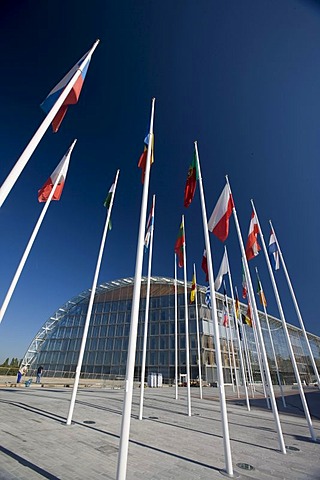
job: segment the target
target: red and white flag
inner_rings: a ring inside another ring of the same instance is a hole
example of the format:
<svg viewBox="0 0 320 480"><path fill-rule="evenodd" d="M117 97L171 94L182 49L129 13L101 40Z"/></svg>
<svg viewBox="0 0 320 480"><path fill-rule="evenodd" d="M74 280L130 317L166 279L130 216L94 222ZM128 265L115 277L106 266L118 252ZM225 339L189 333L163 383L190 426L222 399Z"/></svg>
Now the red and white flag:
<svg viewBox="0 0 320 480"><path fill-rule="evenodd" d="M201 266L206 276L206 280L208 283L208 266L207 262L206 249L204 249L202 260Z"/></svg>
<svg viewBox="0 0 320 480"><path fill-rule="evenodd" d="M220 288L223 280L223 276L228 273L229 270L228 265L228 260L226 251L225 251L223 256L219 271L215 280L214 286L216 291L218 291Z"/></svg>
<svg viewBox="0 0 320 480"><path fill-rule="evenodd" d="M260 232L258 226L257 219L254 212L252 212L250 224L249 228L249 232L245 250L246 252L246 257L248 261L257 256L259 252L261 249L260 245L258 243L257 237Z"/></svg>
<svg viewBox="0 0 320 480"><path fill-rule="evenodd" d="M46 202L49 196L58 177L60 178L53 195L52 200L59 200L61 196L63 189L68 169L71 153L73 146L69 148L69 149L60 162L50 177L45 183L42 188L38 192L38 202Z"/></svg>
<svg viewBox="0 0 320 480"><path fill-rule="evenodd" d="M233 199L231 194L230 189L228 184L226 184L221 194L210 218L208 224L208 229L214 234L223 242L227 239L229 231L229 219L232 213L234 205Z"/></svg>

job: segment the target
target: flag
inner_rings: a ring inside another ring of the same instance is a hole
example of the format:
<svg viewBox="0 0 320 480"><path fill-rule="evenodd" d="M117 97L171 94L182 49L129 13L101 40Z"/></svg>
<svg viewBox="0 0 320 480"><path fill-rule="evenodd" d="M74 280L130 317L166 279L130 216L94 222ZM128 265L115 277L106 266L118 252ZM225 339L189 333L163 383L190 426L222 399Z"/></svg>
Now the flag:
<svg viewBox="0 0 320 480"><path fill-rule="evenodd" d="M277 270L280 268L279 253L277 246L277 245L273 231L271 231L271 235L270 236L268 250L270 255L273 255L274 265L274 269Z"/></svg>
<svg viewBox="0 0 320 480"><path fill-rule="evenodd" d="M234 205L233 199L228 184L226 184L221 194L210 218L208 224L208 229L213 233L223 242L225 241L228 236L229 230L229 219L232 213Z"/></svg>
<svg viewBox="0 0 320 480"><path fill-rule="evenodd" d="M207 262L206 249L204 249L202 260L201 266L206 276L206 277L205 281L208 282L208 266Z"/></svg>
<svg viewBox="0 0 320 480"><path fill-rule="evenodd" d="M247 324L248 326L252 327L252 317L250 304L248 304L248 306L246 314L242 314L242 320L243 324Z"/></svg>
<svg viewBox="0 0 320 480"><path fill-rule="evenodd" d="M224 291L223 312L223 325L224 327L228 327L228 319L227 304L227 300L226 291L224 287Z"/></svg>
<svg viewBox="0 0 320 480"><path fill-rule="evenodd" d="M197 183L197 181L199 178L198 166L197 161L196 151L194 149L193 159L189 167L184 194L184 205L187 209L191 203L194 197L195 192Z"/></svg>
<svg viewBox="0 0 320 480"><path fill-rule="evenodd" d="M178 260L178 265L180 268L184 266L184 258L183 251L185 242L184 229L183 222L181 222L181 223L177 239L175 245L175 253L177 254Z"/></svg>
<svg viewBox="0 0 320 480"><path fill-rule="evenodd" d="M59 200L61 196L63 190L66 177L67 173L72 149L71 150L71 146L60 162L54 171L49 178L42 187L42 188L38 190L38 202L46 202L49 196L58 177L60 177L54 193L52 199L53 200Z"/></svg>
<svg viewBox="0 0 320 480"><path fill-rule="evenodd" d="M146 229L146 233L144 241L145 248L145 252L148 249L150 240L151 232L152 227L153 229L154 221L154 205L152 201L152 205L151 208L147 222Z"/></svg>
<svg viewBox="0 0 320 480"><path fill-rule="evenodd" d="M69 105L76 104L78 101L91 58L91 50L85 54L64 77L50 92L41 105L42 110L47 114L57 101L61 94L77 71L81 68L81 73L53 120L52 123L53 132L57 132L67 111Z"/></svg>
<svg viewBox="0 0 320 480"><path fill-rule="evenodd" d="M252 212L250 224L249 228L249 232L245 250L246 252L246 257L248 261L257 256L261 248L258 242L257 238L259 231L257 220L257 219L254 212Z"/></svg>
<svg viewBox="0 0 320 480"><path fill-rule="evenodd" d="M114 187L115 187L114 183L113 183L110 188L107 196L104 202L104 206L108 209L109 209L113 192L114 192ZM108 227L110 231L112 228L111 218L110 217Z"/></svg>
<svg viewBox="0 0 320 480"><path fill-rule="evenodd" d="M239 321L237 319L237 326L239 334L239 338L241 342L242 340L242 333Z"/></svg>
<svg viewBox="0 0 320 480"><path fill-rule="evenodd" d="M247 287L247 286L244 270L242 265L242 296L245 300L247 297L247 292L248 294Z"/></svg>
<svg viewBox="0 0 320 480"><path fill-rule="evenodd" d="M211 300L210 285L208 285L206 289L205 296L205 302L208 308L211 309Z"/></svg>
<svg viewBox="0 0 320 480"><path fill-rule="evenodd" d="M150 141L150 133L145 137L144 142L144 148L143 152L139 158L138 167L141 168L141 183L143 184L144 182L146 166L147 157L149 141ZM150 161L151 165L154 161L153 154L153 146L154 139L152 134L151 154L151 158Z"/></svg>
<svg viewBox="0 0 320 480"><path fill-rule="evenodd" d="M192 281L192 285L190 295L190 303L193 303L195 301L196 289L196 278L194 273Z"/></svg>
<svg viewBox="0 0 320 480"><path fill-rule="evenodd" d="M226 251L225 251L223 256L219 271L217 276L215 280L214 286L216 291L217 291L220 289L224 275L228 273L228 262L227 255Z"/></svg>
<svg viewBox="0 0 320 480"><path fill-rule="evenodd" d="M258 280L257 292L258 294L260 299L260 303L265 306L267 306L267 304L264 292L263 291L261 283L259 279Z"/></svg>
<svg viewBox="0 0 320 480"><path fill-rule="evenodd" d="M235 307L236 317L239 318L240 306L238 295L237 291L236 293L235 303Z"/></svg>

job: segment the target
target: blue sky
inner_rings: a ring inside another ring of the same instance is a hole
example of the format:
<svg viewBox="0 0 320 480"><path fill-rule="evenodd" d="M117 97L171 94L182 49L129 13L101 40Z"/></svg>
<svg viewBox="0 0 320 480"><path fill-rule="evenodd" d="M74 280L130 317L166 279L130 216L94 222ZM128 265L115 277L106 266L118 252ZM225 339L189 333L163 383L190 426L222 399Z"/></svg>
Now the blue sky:
<svg viewBox="0 0 320 480"><path fill-rule="evenodd" d="M0 328L0 361L15 356L21 358L41 325L66 301L91 286L105 218L104 200L118 168L120 172L113 213L113 228L107 240L99 282L133 276L142 190L137 162L141 153L149 119L151 97L156 96L155 127L155 162L151 170L150 193L157 196L155 223L153 275L173 276L173 252L182 212L185 216L189 280L196 262L199 282L205 283L200 267L204 243L198 190L190 209L183 208L183 194L188 167L192 159L194 139L198 142L208 214L212 211L223 187L225 173L229 176L243 236L246 240L251 213L250 198L254 199L265 238L269 238L269 217L273 221L297 295L307 330L320 335L320 326L316 304L320 260L318 236L320 225L318 211L319 198L320 106L320 8L318 2L291 0L167 1L93 1L82 4L73 0L38 2L29 0L22 2L1 1L0 14L1 74L0 183L4 180L43 119L39 105L63 76L100 37L101 42L93 56L78 104L70 108L57 135L48 130L0 211L1 232L0 243L1 259L0 302L4 297L43 205L37 202L37 191L53 171L74 138L79 138L71 159L66 185L61 200L51 204ZM227 243L234 284L241 285L240 251L233 219ZM262 253L249 264L258 267L267 298L269 313L278 316L265 261ZM281 270L276 276L287 322L298 325L284 276ZM223 252L223 244L211 234L214 269L218 270Z"/></svg>

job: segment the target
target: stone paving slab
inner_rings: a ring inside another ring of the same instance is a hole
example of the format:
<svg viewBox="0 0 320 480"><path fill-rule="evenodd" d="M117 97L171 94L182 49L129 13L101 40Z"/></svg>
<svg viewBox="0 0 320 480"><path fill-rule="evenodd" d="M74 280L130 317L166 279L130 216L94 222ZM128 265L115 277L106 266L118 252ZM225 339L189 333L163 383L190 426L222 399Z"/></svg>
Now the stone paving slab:
<svg viewBox="0 0 320 480"><path fill-rule="evenodd" d="M122 407L124 393L122 389L89 388L78 390L72 426L65 424L71 397L71 388L0 388L0 480L36 480L45 478L54 480L89 479L115 479L116 475ZM174 388L145 389L144 420L138 421L140 390L134 389L127 474L127 480L170 480L223 479L224 457L220 411L216 388L204 388L204 399L199 400L199 389L192 389L192 416L188 418L186 389L179 389L179 400L174 399ZM298 449L285 455L279 452L279 445L272 413L267 409L265 400L257 395L255 400L251 402L252 410L248 412L243 400L239 401L232 394L228 394L228 414L233 464L236 476L242 479L269 480L273 479L320 480L320 444L311 441L307 424L304 418L298 393L291 389L287 393L288 409L283 409L279 400L280 418L286 445ZM316 388L306 393L317 437L320 437L320 393ZM239 469L237 463L247 463L255 468L251 471Z"/></svg>

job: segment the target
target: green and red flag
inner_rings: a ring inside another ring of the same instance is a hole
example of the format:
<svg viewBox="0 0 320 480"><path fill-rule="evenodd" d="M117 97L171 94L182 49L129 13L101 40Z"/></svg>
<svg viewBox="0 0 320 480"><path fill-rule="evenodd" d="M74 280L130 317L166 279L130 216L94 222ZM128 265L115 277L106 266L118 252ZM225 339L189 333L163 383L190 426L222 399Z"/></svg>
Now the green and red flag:
<svg viewBox="0 0 320 480"><path fill-rule="evenodd" d="M183 251L185 242L184 227L183 222L181 222L181 223L177 239L175 245L175 253L177 254L178 260L178 265L180 268L184 266L184 258Z"/></svg>
<svg viewBox="0 0 320 480"><path fill-rule="evenodd" d="M186 183L184 194L184 205L186 208L189 207L194 197L195 192L197 183L197 181L199 178L198 166L196 152L194 149L193 159L189 167Z"/></svg>

